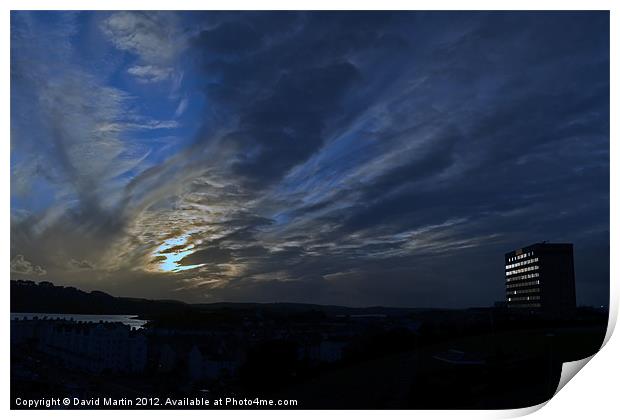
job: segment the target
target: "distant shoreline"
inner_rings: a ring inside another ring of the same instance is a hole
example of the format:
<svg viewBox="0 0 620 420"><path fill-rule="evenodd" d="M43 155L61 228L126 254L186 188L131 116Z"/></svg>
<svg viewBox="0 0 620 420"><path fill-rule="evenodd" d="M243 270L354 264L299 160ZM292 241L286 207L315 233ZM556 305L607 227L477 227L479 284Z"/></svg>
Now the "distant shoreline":
<svg viewBox="0 0 620 420"><path fill-rule="evenodd" d="M144 327L149 319L143 319L133 314L126 314L122 315L118 314L88 314L66 313L58 313L38 312L34 312L11 312L11 320L19 321L22 320L31 320L35 319L42 320L58 320L58 319L81 322L109 322L113 323L118 322L127 325L131 327L140 328Z"/></svg>

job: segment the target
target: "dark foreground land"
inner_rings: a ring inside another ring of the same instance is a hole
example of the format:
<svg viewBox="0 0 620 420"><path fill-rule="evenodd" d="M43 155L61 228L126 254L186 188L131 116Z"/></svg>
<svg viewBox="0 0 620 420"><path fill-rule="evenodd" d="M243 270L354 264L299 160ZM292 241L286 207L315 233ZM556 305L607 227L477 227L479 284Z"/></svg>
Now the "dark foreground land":
<svg viewBox="0 0 620 420"><path fill-rule="evenodd" d="M584 307L563 318L511 311L504 308L480 308L464 310L439 310L380 308L361 309L288 304L259 305L219 304L184 307L176 311L151 311L145 328L135 331L121 324L89 323L44 319L11 321L11 395L13 408L23 408L15 399L75 398L79 401L100 401L98 406L57 406L52 408L188 408L415 409L493 409L526 407L546 401L553 395L559 380L562 363L590 356L600 349L606 331L607 313ZM246 400L245 404L213 405L219 399ZM184 398L196 398L211 405L191 406ZM104 405L103 397L119 402L130 401L131 405ZM166 404L167 399L181 402L182 406ZM268 400L274 400L274 406L265 405Z"/></svg>

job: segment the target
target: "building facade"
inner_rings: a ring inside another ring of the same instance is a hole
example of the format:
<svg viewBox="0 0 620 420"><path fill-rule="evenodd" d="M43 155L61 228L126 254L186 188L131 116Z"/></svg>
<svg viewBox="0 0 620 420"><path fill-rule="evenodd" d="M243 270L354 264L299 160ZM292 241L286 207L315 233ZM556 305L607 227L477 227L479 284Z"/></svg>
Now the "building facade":
<svg viewBox="0 0 620 420"><path fill-rule="evenodd" d="M563 313L574 309L576 305L574 269L572 244L555 244L543 242L531 245L505 254L506 305L510 308L524 308L539 309L546 312Z"/></svg>
<svg viewBox="0 0 620 420"><path fill-rule="evenodd" d="M147 340L144 333L121 323L101 322L77 322L70 320L35 318L36 319L11 320L11 345L27 345L57 360L64 366L87 372L98 373L106 372L121 373L136 373L141 372L145 369L147 360Z"/></svg>

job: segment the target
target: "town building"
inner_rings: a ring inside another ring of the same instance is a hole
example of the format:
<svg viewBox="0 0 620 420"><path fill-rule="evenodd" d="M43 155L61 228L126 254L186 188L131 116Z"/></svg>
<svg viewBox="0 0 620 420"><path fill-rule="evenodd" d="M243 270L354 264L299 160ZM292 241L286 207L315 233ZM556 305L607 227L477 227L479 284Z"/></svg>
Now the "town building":
<svg viewBox="0 0 620 420"><path fill-rule="evenodd" d="M64 366L88 372L97 373L107 372L118 373L132 373L141 372L146 368L147 354L147 341L145 336L142 332L121 323L101 322L77 322L70 320L33 318L35 319L11 320L11 345L25 345L36 348L40 352L59 361Z"/></svg>
<svg viewBox="0 0 620 420"><path fill-rule="evenodd" d="M573 245L565 243L544 243L538 243L509 252L505 254L505 267L506 301L508 308L526 308L561 314L574 309L576 305L573 254Z"/></svg>

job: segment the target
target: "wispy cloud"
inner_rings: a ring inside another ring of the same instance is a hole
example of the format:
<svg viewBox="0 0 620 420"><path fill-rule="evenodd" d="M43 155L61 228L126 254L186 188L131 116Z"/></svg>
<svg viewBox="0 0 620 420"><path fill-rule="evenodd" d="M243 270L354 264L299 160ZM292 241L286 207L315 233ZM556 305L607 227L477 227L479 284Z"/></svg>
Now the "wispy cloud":
<svg viewBox="0 0 620 420"><path fill-rule="evenodd" d="M15 274L30 276L28 275L42 276L47 273L45 269L38 265L31 263L30 261L26 260L24 256L18 253L11 261L10 268L11 266L11 273L17 273Z"/></svg>
<svg viewBox="0 0 620 420"><path fill-rule="evenodd" d="M162 67L158 67L151 65L140 65L131 67L126 71L131 75L139 79L138 80L149 83L154 82L160 82L168 79L172 76L173 70L172 68Z"/></svg>
<svg viewBox="0 0 620 420"><path fill-rule="evenodd" d="M116 12L103 21L102 29L117 48L135 54L138 64L134 65L127 70L129 74L146 83L161 82L173 78L178 70L174 70L175 59L186 46L186 38L174 13L157 12Z"/></svg>

